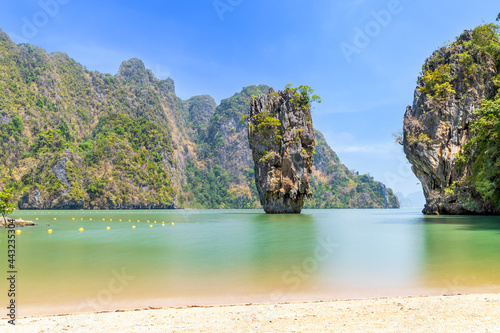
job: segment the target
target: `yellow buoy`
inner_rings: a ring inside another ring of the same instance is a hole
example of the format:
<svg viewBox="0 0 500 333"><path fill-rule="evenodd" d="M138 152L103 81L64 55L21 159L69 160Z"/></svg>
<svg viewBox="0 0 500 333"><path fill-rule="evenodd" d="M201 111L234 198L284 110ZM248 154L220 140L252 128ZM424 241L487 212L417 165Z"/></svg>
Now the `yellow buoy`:
<svg viewBox="0 0 500 333"><path fill-rule="evenodd" d="M75 220L75 218L72 218L72 220Z"/></svg>
<svg viewBox="0 0 500 333"><path fill-rule="evenodd" d="M92 221L92 218L88 219L91 221Z"/></svg>
<svg viewBox="0 0 500 333"><path fill-rule="evenodd" d="M151 221L147 220L147 224L148 223Z"/></svg>
<svg viewBox="0 0 500 333"><path fill-rule="evenodd" d="M123 220L119 219L120 222Z"/></svg>
<svg viewBox="0 0 500 333"><path fill-rule="evenodd" d="M154 223L157 223L157 221L154 221Z"/></svg>
<svg viewBox="0 0 500 333"><path fill-rule="evenodd" d="M53 219L56 220L56 218Z"/></svg>
<svg viewBox="0 0 500 333"><path fill-rule="evenodd" d="M49 234L53 232L52 228L51 230L50 228L48 231Z"/></svg>
<svg viewBox="0 0 500 333"><path fill-rule="evenodd" d="M38 220L38 218L35 219Z"/></svg>
<svg viewBox="0 0 500 333"><path fill-rule="evenodd" d="M80 219L83 220L83 218Z"/></svg>
<svg viewBox="0 0 500 333"><path fill-rule="evenodd" d="M112 221L112 219L109 220Z"/></svg>
<svg viewBox="0 0 500 333"><path fill-rule="evenodd" d="M171 222L171 225L174 226L176 224L173 222Z"/></svg>
<svg viewBox="0 0 500 333"><path fill-rule="evenodd" d="M84 228L79 228L79 231L82 232L84 231Z"/></svg>
<svg viewBox="0 0 500 333"><path fill-rule="evenodd" d="M132 226L133 229L137 228L135 227L137 226Z"/></svg>
<svg viewBox="0 0 500 333"><path fill-rule="evenodd" d="M105 221L104 217L102 220Z"/></svg>
<svg viewBox="0 0 500 333"><path fill-rule="evenodd" d="M151 229L153 226L154 225L150 225Z"/></svg>
<svg viewBox="0 0 500 333"><path fill-rule="evenodd" d="M131 220L128 220L128 222L131 222Z"/></svg>
<svg viewBox="0 0 500 333"><path fill-rule="evenodd" d="M162 227L166 226L164 225L166 224L162 224Z"/></svg>
<svg viewBox="0 0 500 333"><path fill-rule="evenodd" d="M109 225L106 229L109 230L110 230L110 229Z"/></svg>
<svg viewBox="0 0 500 333"><path fill-rule="evenodd" d="M16 230L16 234L21 234L21 230Z"/></svg>
<svg viewBox="0 0 500 333"><path fill-rule="evenodd" d="M139 222L141 221L137 220L138 223L141 223Z"/></svg>

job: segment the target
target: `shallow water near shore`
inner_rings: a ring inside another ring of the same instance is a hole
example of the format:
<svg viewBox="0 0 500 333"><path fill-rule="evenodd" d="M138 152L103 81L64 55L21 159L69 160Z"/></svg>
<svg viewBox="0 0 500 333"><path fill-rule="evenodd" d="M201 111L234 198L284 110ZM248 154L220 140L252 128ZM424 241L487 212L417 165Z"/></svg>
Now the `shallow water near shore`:
<svg viewBox="0 0 500 333"><path fill-rule="evenodd" d="M500 292L500 217L461 216L457 217L425 217L417 210L305 210L299 215L266 215L260 210L163 210L159 211L16 211L11 217L36 221L40 226L26 228L16 237L17 301L18 316L171 306L325 300L390 296L435 295L477 292ZM4 228L0 233L4 274L7 270L7 232ZM1 279L2 304L7 304L7 280Z"/></svg>

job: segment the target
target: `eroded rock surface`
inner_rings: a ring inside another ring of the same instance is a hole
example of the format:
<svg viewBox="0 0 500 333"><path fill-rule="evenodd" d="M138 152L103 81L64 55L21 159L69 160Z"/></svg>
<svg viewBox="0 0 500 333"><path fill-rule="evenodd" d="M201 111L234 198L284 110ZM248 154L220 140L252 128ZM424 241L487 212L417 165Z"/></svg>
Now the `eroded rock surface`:
<svg viewBox="0 0 500 333"><path fill-rule="evenodd" d="M309 180L313 163L313 157L315 145L315 139L309 102L300 95L294 95L294 90L288 90L276 92L271 88L267 94L262 94L251 99L250 110L248 120L248 132L249 142L255 166L255 180L261 203L266 213L278 214L283 213L300 213L306 198L311 195Z"/></svg>
<svg viewBox="0 0 500 333"><path fill-rule="evenodd" d="M485 202L481 198L464 180L472 174L471 165L458 166L456 157L470 137L469 123L474 116L474 112L480 107L482 100L491 98L496 94L493 78L498 74L493 59L484 53L473 51L470 41L474 38L471 31L465 31L453 45L438 49L425 63L423 68L424 76L419 77L412 107L408 106L404 118L404 150L415 174L421 182L427 202L423 211L426 214L496 214L500 212L492 206Z"/></svg>

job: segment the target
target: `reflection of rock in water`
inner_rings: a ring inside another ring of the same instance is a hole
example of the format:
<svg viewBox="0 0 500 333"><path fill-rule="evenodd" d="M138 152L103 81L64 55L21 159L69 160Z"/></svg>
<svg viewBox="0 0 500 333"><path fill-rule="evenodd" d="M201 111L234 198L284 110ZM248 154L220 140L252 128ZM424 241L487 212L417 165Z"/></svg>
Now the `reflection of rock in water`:
<svg viewBox="0 0 500 333"><path fill-rule="evenodd" d="M261 203L266 213L278 214L283 213L300 213L306 197L310 196L309 179L312 168L315 139L309 102L306 98L292 89L276 92L271 88L268 94L263 94L253 98L251 102L248 123L248 130L249 142L255 166L255 177Z"/></svg>
<svg viewBox="0 0 500 333"><path fill-rule="evenodd" d="M425 279L425 286L435 289L442 294L453 294L469 292L500 292L500 225L497 217L476 217L472 216L462 217L447 216L449 217L425 217L425 245L423 257L423 275Z"/></svg>

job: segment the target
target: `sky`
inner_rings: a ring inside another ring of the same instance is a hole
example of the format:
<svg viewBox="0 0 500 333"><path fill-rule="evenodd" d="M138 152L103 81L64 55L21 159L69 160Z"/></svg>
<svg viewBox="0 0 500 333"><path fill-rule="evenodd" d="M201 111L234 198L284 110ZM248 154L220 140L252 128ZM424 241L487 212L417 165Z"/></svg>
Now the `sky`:
<svg viewBox="0 0 500 333"><path fill-rule="evenodd" d="M175 81L177 95L184 100L196 95L211 95L217 103L250 85L263 83L281 90L287 83L310 85L323 100L313 109L313 125L325 135L329 144L348 168L370 175L404 195L422 191L400 146L395 143L392 133L401 131L405 107L412 104L416 81L425 60L438 48L468 29L494 21L500 11L500 5L497 1L363 0L174 0L135 1L55 0L24 0L20 1L3 1L0 5L0 28L16 42L25 42L45 48L49 52L64 52L91 70L116 74L122 61L138 56L161 80L170 77Z"/></svg>

